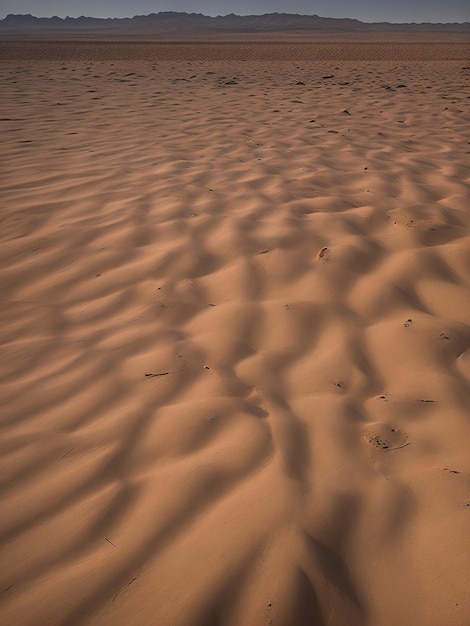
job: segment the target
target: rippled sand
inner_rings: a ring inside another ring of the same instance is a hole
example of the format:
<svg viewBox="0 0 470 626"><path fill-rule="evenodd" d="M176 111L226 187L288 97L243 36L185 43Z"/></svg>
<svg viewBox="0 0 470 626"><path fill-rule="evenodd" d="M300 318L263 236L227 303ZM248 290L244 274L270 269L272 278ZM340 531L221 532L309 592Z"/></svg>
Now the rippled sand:
<svg viewBox="0 0 470 626"><path fill-rule="evenodd" d="M399 626L467 626L470 607L468 588L470 509L470 253L468 62L458 54L448 62L430 45L401 47L399 55L358 44L356 61L346 61L339 43L322 59L318 48L283 61L277 45L266 55L255 46L237 60L229 48L146 48L89 46L48 46L29 56L11 44L2 62L0 283L1 287L1 545L0 621L7 626Z"/></svg>

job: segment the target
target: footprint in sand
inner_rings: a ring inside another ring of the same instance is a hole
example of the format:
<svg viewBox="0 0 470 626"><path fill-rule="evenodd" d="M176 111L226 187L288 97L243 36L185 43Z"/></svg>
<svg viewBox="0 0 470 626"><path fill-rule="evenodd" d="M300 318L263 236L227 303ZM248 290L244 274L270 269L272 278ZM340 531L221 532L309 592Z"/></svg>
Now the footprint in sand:
<svg viewBox="0 0 470 626"><path fill-rule="evenodd" d="M364 433L364 437L367 443L378 449L385 451L399 449L409 445L408 436L398 429L387 424L381 423L377 423L368 427Z"/></svg>

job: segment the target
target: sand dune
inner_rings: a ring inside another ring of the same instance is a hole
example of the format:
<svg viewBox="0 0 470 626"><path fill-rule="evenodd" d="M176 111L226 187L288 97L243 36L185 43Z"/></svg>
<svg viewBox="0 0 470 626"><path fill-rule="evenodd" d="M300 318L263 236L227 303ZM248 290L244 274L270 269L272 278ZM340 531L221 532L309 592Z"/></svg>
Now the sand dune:
<svg viewBox="0 0 470 626"><path fill-rule="evenodd" d="M465 61L416 61L408 47L408 61L377 60L371 47L368 60L311 59L251 60L208 59L173 48L174 59L104 60L62 57L51 44L48 58L14 60L15 43L0 67L2 82L2 214L0 257L2 354L0 480L2 489L0 615L3 625L316 626L467 625L470 608L468 584L470 509L470 261L468 68ZM423 46L417 57L435 59L436 48Z"/></svg>

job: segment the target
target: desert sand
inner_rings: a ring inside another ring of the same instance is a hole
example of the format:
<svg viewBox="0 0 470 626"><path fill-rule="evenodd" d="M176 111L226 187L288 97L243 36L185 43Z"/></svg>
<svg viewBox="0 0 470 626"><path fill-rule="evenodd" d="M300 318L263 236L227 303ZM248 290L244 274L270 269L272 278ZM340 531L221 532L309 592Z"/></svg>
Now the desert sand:
<svg viewBox="0 0 470 626"><path fill-rule="evenodd" d="M259 45L42 43L1 44L1 288L0 623L10 626L468 626L470 617L470 171L468 61L463 43Z"/></svg>

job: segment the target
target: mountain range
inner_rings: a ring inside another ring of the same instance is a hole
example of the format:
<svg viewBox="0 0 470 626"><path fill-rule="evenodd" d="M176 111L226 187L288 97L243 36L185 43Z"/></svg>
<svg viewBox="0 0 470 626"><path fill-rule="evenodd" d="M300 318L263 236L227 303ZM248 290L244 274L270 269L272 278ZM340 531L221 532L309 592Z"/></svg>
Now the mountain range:
<svg viewBox="0 0 470 626"><path fill-rule="evenodd" d="M48 18L39 18L29 14L25 15L10 14L0 21L0 35L12 36L57 35L87 35L146 36L170 36L242 34L297 33L306 35L320 33L362 33L427 32L470 33L470 23L456 23L440 24L430 23L394 24L385 22L379 23L365 23L355 19L345 18L341 19L321 17L314 15L303 15L274 13L262 15L240 16L233 14L224 16L212 17L194 13L168 12L128 18L95 18L91 17L65 18L54 17Z"/></svg>

